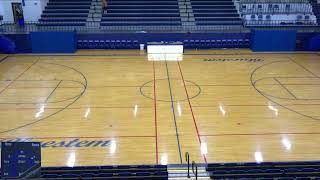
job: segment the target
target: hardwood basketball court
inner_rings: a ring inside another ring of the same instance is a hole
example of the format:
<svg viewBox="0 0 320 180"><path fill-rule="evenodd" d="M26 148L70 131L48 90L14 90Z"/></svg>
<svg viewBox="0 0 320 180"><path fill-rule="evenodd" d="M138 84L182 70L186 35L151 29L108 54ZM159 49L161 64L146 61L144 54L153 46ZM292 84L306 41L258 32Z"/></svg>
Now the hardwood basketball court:
<svg viewBox="0 0 320 180"><path fill-rule="evenodd" d="M81 51L74 55L2 55L0 67L0 137L2 141L42 141L42 153L43 166L71 166L123 164L185 164L184 152L189 152L192 159L198 163L221 162L312 160L320 154L320 69L319 54L254 54L248 51L187 51L183 56L158 58L151 57L138 51Z"/></svg>

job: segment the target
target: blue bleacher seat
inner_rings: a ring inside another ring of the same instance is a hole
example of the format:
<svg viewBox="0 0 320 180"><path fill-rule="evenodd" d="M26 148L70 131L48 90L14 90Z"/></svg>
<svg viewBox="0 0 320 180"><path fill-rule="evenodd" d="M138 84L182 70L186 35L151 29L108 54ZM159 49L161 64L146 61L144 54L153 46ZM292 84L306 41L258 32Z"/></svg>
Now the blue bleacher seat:
<svg viewBox="0 0 320 180"><path fill-rule="evenodd" d="M148 172L138 172L137 171L136 176L149 176L152 175Z"/></svg>
<svg viewBox="0 0 320 180"><path fill-rule="evenodd" d="M102 16L101 22L101 26L111 26L109 27L116 26L180 26L181 22L179 10L178 1L174 0L149 1L139 0L133 0L129 1L125 0L108 0L107 13Z"/></svg>
<svg viewBox="0 0 320 180"><path fill-rule="evenodd" d="M91 4L91 0L81 0L77 1L65 0L50 0L43 12L39 21L40 22L39 26L85 26Z"/></svg>
<svg viewBox="0 0 320 180"><path fill-rule="evenodd" d="M205 0L198 1L200 0L191 0L191 3L193 11L197 26L198 25L242 25L242 21L240 17L232 0L221 0L217 1Z"/></svg>

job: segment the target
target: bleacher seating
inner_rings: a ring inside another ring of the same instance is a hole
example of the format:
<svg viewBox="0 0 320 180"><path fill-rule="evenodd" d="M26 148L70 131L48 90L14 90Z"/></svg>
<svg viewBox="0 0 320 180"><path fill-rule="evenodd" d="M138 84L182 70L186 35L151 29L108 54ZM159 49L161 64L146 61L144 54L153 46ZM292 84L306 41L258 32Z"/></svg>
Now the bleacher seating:
<svg viewBox="0 0 320 180"><path fill-rule="evenodd" d="M320 3L317 2L317 0L309 0L311 5L312 5L313 9L313 12L317 19L317 24L320 25Z"/></svg>
<svg viewBox="0 0 320 180"><path fill-rule="evenodd" d="M252 179L271 180L275 179L279 180L296 179L320 179L320 162L267 162L257 163L220 163L208 164L207 169L209 173L211 178L216 179L243 179L248 178Z"/></svg>
<svg viewBox="0 0 320 180"><path fill-rule="evenodd" d="M242 25L242 21L240 17L232 0L219 0L215 1L209 0L190 0L192 6L193 12L196 22L197 25Z"/></svg>
<svg viewBox="0 0 320 180"><path fill-rule="evenodd" d="M222 48L249 48L250 44L250 43L249 39L237 38L233 38L235 39L204 39L198 40L200 39L194 40L192 39L188 40L184 40L184 48L189 49L203 49Z"/></svg>
<svg viewBox="0 0 320 180"><path fill-rule="evenodd" d="M39 19L40 24L38 25L47 26L85 26L92 0L50 0L44 10L40 20Z"/></svg>
<svg viewBox="0 0 320 180"><path fill-rule="evenodd" d="M253 0L238 0L239 11L244 22L245 26L250 26L269 27L276 26L289 27L287 26L293 27L297 27L306 26L304 27L313 26L317 25L316 17L314 14L313 9L311 3L307 0L275 0L271 2L267 1Z"/></svg>
<svg viewBox="0 0 320 180"><path fill-rule="evenodd" d="M147 0L108 0L107 13L102 16L101 22L101 26L177 26L181 25L181 21L178 4L178 0L151 0L153 1Z"/></svg>
<svg viewBox="0 0 320 180"><path fill-rule="evenodd" d="M161 180L168 179L168 173L166 165L123 165L119 166L93 166L71 167L41 167L41 175L38 179L91 179L142 179L150 179Z"/></svg>

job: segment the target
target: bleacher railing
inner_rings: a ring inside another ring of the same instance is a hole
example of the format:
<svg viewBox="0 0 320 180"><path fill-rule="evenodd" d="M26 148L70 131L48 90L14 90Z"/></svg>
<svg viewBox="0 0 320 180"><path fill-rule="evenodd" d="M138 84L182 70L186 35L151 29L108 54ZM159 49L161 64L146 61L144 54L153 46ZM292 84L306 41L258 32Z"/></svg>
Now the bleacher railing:
<svg viewBox="0 0 320 180"><path fill-rule="evenodd" d="M308 14L312 15L313 14L312 7L307 5L299 5L301 6L297 9L288 9L266 8L264 7L260 8L254 7L256 8L244 9L240 8L241 15L242 14L294 14L299 13Z"/></svg>
<svg viewBox="0 0 320 180"><path fill-rule="evenodd" d="M269 3L267 4L272 3L308 3L308 0L240 0L239 3L242 4L247 4L262 3Z"/></svg>
<svg viewBox="0 0 320 180"><path fill-rule="evenodd" d="M160 24L156 26L141 26L137 25L131 26L103 26L98 22L86 22L86 26L62 26L64 25L55 26L51 25L51 26L44 22L25 22L23 26L18 26L20 25L10 22L0 22L0 33L4 34L5 33L25 33L43 31L75 31L79 33L97 33L120 32L142 32L140 33L147 32L199 32L197 31L206 32L208 31L213 32L242 32L249 31L241 25L214 25L210 26L204 25L189 25L191 24L177 26L173 25L169 26L165 26ZM76 24L78 22L71 22Z"/></svg>
<svg viewBox="0 0 320 180"><path fill-rule="evenodd" d="M46 23L40 22L25 22L23 26L10 22L0 22L0 34L20 34L32 32L55 31L60 31L64 32L69 31L75 31L78 33L111 33L118 32L116 33L135 32L141 33L154 32L183 32L187 33L198 32L212 32L235 33L244 33L249 32L252 26L261 26L271 29L276 28L295 29L299 31L309 32L320 32L320 27L313 24L309 21L299 21L298 23L294 21L279 21L257 20L252 20L248 21L244 21L243 23L245 27L241 25L200 25L188 24L177 26L116 26L102 26L98 23L93 22L91 23L87 22L85 26L47 26ZM200 21L205 24L205 21Z"/></svg>
<svg viewBox="0 0 320 180"><path fill-rule="evenodd" d="M246 20L248 21L244 21L244 25L247 26L282 26L301 26L301 27L306 26L310 27L311 26L317 27L317 23L316 25L315 22L310 20L298 20L294 21L290 20Z"/></svg>

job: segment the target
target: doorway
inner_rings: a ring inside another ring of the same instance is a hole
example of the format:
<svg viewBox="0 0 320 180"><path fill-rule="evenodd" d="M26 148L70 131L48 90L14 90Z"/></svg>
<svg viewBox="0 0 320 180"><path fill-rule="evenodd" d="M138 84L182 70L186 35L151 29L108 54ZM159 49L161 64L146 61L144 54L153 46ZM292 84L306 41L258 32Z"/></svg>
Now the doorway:
<svg viewBox="0 0 320 180"><path fill-rule="evenodd" d="M15 24L16 23L21 19L23 19L23 11L21 3L12 3L12 9L14 20Z"/></svg>

